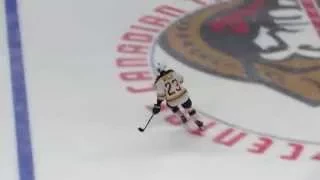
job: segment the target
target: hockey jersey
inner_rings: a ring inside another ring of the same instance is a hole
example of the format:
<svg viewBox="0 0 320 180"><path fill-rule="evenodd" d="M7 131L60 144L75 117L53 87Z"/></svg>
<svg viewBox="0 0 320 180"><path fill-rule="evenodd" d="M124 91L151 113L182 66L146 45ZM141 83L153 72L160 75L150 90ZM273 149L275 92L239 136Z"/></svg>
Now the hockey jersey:
<svg viewBox="0 0 320 180"><path fill-rule="evenodd" d="M176 106L187 100L188 97L186 88L183 87L183 77L178 73L172 70L169 70L162 73L156 78L155 83L154 83L157 94L157 98L160 100L166 100L168 104L172 106Z"/></svg>

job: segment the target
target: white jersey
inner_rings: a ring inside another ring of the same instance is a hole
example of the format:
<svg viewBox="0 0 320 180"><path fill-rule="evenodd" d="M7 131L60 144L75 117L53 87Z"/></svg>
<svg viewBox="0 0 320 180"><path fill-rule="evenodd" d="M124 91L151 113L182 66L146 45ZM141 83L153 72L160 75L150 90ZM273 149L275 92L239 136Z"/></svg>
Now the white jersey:
<svg viewBox="0 0 320 180"><path fill-rule="evenodd" d="M155 82L155 86L157 94L157 98L160 100L166 100L168 105L172 106L176 106L180 105L188 100L189 96L187 90L182 86L183 82L183 77L179 74L176 72L172 70L168 70L162 75L158 76Z"/></svg>

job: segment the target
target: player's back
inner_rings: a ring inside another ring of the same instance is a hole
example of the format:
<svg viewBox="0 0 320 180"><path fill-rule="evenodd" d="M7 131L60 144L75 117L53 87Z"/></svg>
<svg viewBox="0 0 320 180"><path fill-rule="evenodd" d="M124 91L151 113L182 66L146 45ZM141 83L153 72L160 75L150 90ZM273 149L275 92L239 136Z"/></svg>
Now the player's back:
<svg viewBox="0 0 320 180"><path fill-rule="evenodd" d="M183 96L187 94L187 90L183 87L182 82L183 84L183 77L179 74L173 70L169 70L164 72L159 76L158 77L155 83L158 93L165 97L165 98L169 104L171 103L176 104L175 101L179 101Z"/></svg>

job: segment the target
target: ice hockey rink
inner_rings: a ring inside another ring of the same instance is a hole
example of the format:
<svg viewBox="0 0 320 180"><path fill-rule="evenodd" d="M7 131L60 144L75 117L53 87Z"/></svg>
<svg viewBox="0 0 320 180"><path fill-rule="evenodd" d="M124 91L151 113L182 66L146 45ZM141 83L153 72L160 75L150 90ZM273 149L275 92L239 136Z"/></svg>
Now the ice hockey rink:
<svg viewBox="0 0 320 180"><path fill-rule="evenodd" d="M316 0L155 0L146 1L130 0L126 1L96 0L57 0L53 1L33 0L29 1L1 0L0 17L0 180L133 180L192 180L196 179L237 180L314 180L320 178L320 134L319 130L320 78L320 1ZM136 129L145 125L151 114L150 108L156 101L156 95L152 85L155 77L153 68L156 61L164 61L170 67L182 74L194 105L205 124L206 129L200 132L185 126L164 106L162 112L154 117L145 131L141 133Z"/></svg>

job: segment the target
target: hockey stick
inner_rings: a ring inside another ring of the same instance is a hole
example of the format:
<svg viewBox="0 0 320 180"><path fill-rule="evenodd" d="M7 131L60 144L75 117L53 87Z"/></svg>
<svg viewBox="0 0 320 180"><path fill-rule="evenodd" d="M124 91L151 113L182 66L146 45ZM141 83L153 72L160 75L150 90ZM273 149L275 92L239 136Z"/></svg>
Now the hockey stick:
<svg viewBox="0 0 320 180"><path fill-rule="evenodd" d="M149 119L147 123L144 128L139 127L138 129L140 132L144 132L150 122L154 116L154 114L152 114L152 115Z"/></svg>

